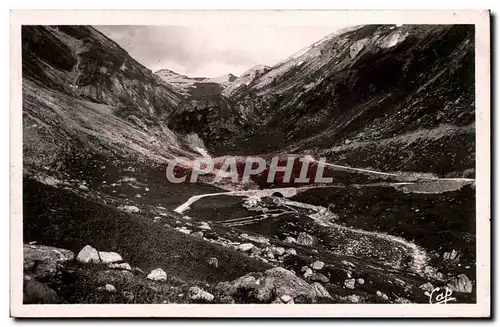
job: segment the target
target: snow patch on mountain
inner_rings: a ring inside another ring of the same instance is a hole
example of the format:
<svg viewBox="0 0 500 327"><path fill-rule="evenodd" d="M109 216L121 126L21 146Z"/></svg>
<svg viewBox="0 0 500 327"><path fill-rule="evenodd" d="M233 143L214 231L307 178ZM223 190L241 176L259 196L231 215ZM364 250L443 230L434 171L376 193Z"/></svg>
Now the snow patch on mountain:
<svg viewBox="0 0 500 327"><path fill-rule="evenodd" d="M208 78L202 81L204 83L216 83L226 87L231 83L237 79L238 78L234 75L230 73L230 74L225 75L217 77L212 78Z"/></svg>
<svg viewBox="0 0 500 327"><path fill-rule="evenodd" d="M165 82L173 87L176 91L184 96L188 96L190 94L190 90L198 83L215 83L220 85L224 89L237 79L237 77L231 73L222 76L210 78L200 77L189 77L185 75L179 74L171 70L167 69L163 69L156 72L155 74L161 78Z"/></svg>
<svg viewBox="0 0 500 327"><path fill-rule="evenodd" d="M385 49L393 47L400 43L404 41L408 35L408 32L404 32L400 30L397 30L392 33L386 37L380 40L378 44L381 48L385 48Z"/></svg>
<svg viewBox="0 0 500 327"><path fill-rule="evenodd" d="M252 81L268 72L271 68L269 66L261 65L256 65L250 69L245 72L239 77L230 84L228 86L223 92L223 96L224 95L228 97L238 89L242 86L248 86Z"/></svg>

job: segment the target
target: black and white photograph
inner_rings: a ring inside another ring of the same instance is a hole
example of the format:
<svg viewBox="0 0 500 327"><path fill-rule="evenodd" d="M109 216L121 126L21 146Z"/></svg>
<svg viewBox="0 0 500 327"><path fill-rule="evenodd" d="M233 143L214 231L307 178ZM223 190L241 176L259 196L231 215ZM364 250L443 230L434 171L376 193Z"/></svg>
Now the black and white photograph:
<svg viewBox="0 0 500 327"><path fill-rule="evenodd" d="M107 12L108 20L94 16L85 24L69 24L71 16L58 20L14 19L11 33L16 40L12 55L19 68L11 81L19 91L10 111L19 128L11 142L18 142L17 176L10 183L19 205L11 213L12 295L20 316L36 316L49 307L54 317L73 305L93 305L73 315L96 316L102 304L120 305L120 316L140 316L130 304L155 305L149 316L216 316L253 315L351 316L380 315L449 316L488 316L490 299L489 186L489 15L488 11L440 12L420 12L385 15L394 19L357 20L356 13L326 12L286 12L191 12L137 14L143 21L119 19L119 13ZM188 305L179 311L173 304Z"/></svg>

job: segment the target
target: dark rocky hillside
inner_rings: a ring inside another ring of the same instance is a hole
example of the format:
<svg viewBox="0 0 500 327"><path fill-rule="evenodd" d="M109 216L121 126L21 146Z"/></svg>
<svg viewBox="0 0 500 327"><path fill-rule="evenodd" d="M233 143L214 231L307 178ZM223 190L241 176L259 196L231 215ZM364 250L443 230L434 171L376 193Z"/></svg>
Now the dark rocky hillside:
<svg viewBox="0 0 500 327"><path fill-rule="evenodd" d="M325 156L332 162L359 167L369 167L387 171L431 172L441 175L473 175L474 165L474 32L473 26L391 25L369 25L355 28L329 36L257 77L245 86L240 86L228 96L245 116L253 115L246 133L235 135L233 142L221 144L218 153L252 154L266 152L302 153Z"/></svg>
<svg viewBox="0 0 500 327"><path fill-rule="evenodd" d="M164 115L170 113L180 101L180 96L173 91L170 87L148 69L130 57L125 50L93 28L85 26L24 26L22 31L23 51L23 76L28 79L79 98L116 107L118 115L124 118L135 115L151 124L155 122Z"/></svg>
<svg viewBox="0 0 500 327"><path fill-rule="evenodd" d="M130 57L124 49L90 26L24 26L22 30L23 72L23 126L25 171L46 172L78 173L77 167L83 160L92 161L95 156L105 157L110 162L126 158L135 161L163 162L176 154L191 156L188 144L167 128L165 119L177 107L182 97L149 70Z"/></svg>
<svg viewBox="0 0 500 327"><path fill-rule="evenodd" d="M206 146L212 147L231 138L235 135L242 129L243 123L238 113L233 107L232 103L222 94L222 88L219 84L213 83L195 83L186 100L180 103L177 108L168 118L170 128L175 131L182 134L197 134L204 142Z"/></svg>

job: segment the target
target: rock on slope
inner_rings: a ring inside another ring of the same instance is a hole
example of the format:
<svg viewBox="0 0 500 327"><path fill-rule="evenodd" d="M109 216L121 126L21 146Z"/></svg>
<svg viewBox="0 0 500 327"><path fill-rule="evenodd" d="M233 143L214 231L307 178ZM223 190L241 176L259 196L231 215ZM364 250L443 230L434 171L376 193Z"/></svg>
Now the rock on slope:
<svg viewBox="0 0 500 327"><path fill-rule="evenodd" d="M350 166L372 168L389 171L429 172L444 175L471 175L474 167L474 28L467 25L366 25L352 28L332 34L268 70L255 74L243 83L234 82L225 92L238 110L250 122L247 132L220 146L218 153L260 153L272 151L326 156L329 161Z"/></svg>

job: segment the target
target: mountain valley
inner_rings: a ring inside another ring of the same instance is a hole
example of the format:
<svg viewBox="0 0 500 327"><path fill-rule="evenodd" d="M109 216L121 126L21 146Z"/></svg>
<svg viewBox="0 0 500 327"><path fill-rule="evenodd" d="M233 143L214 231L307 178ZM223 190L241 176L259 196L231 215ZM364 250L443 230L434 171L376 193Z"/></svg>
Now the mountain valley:
<svg viewBox="0 0 500 327"><path fill-rule="evenodd" d="M23 81L23 191L24 303L429 303L429 294L437 287L448 286L459 303L476 303L474 26L465 25L374 25L356 26L337 31L273 66L257 65L239 76L229 74L213 78L184 76L166 68L154 73L132 58L121 46L91 26L22 26ZM170 183L165 176L168 163L176 157L213 159L219 169L221 160L235 155L239 169L246 156L307 158L315 170L321 157L327 160L326 174L334 179L332 184L310 183L302 185L284 182L282 173L271 183L265 181L270 167L243 186L228 179L215 183L209 173L196 183ZM111 253L119 254L117 260L104 260Z"/></svg>

